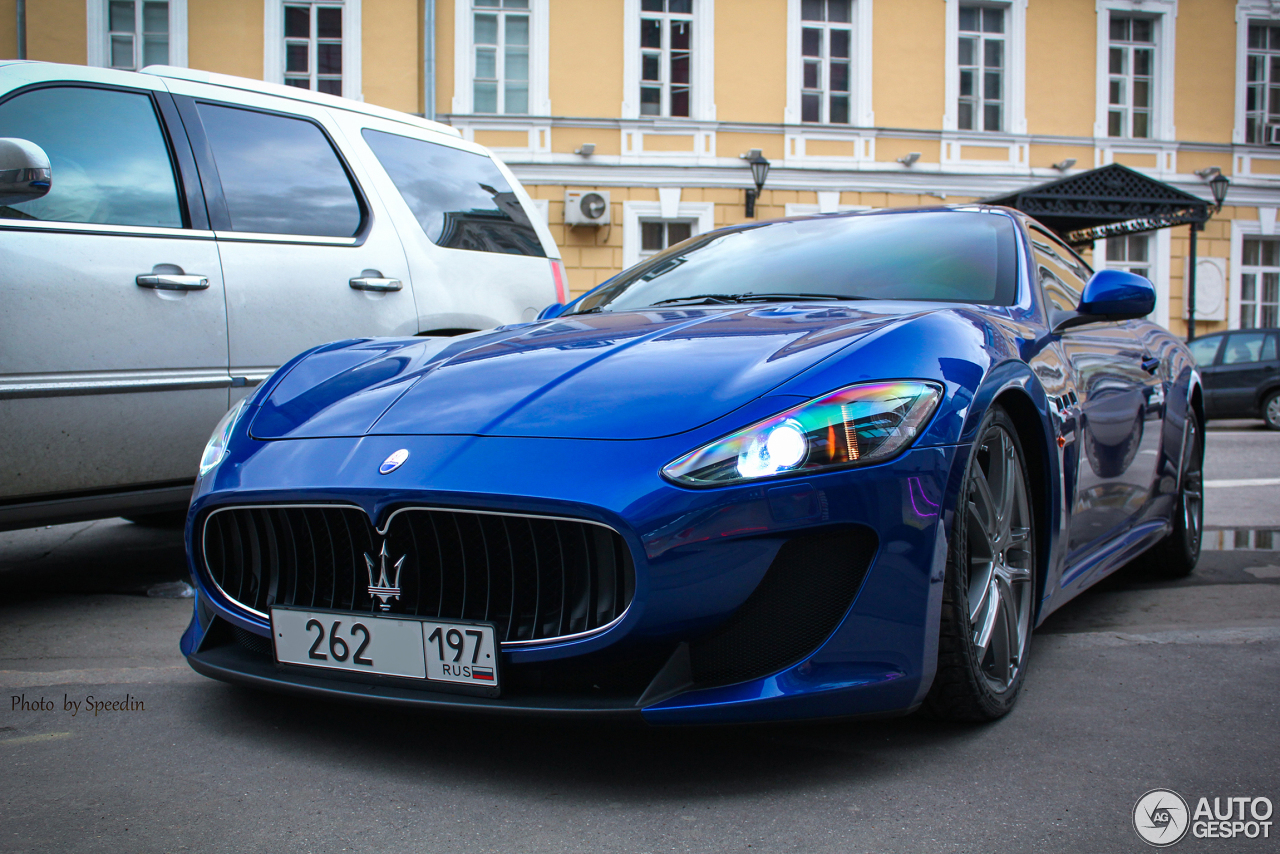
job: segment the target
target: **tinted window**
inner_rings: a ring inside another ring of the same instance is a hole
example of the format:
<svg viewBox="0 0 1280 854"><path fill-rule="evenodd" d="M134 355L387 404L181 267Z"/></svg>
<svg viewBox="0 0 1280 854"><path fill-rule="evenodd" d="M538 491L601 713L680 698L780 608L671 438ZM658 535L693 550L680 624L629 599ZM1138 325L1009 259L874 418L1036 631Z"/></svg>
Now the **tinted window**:
<svg viewBox="0 0 1280 854"><path fill-rule="evenodd" d="M138 226L182 227L183 222L177 187L167 145L150 98L142 94L91 88L62 87L33 90L0 104L0 137L22 138L40 145L51 159L52 189L42 198L0 208L0 218Z"/></svg>
<svg viewBox="0 0 1280 854"><path fill-rule="evenodd" d="M1205 367L1212 365L1222 340L1222 336L1211 336L1196 339L1188 344L1193 359L1198 366Z"/></svg>
<svg viewBox="0 0 1280 854"><path fill-rule="evenodd" d="M822 294L853 299L954 301L1006 305L1013 301L1017 277L1014 223L1005 216L972 211L815 217L722 229L680 244L625 272L581 303L577 310L637 308L699 295Z"/></svg>
<svg viewBox="0 0 1280 854"><path fill-rule="evenodd" d="M353 237L362 223L361 206L344 167L324 133L310 121L253 111L199 103L199 114L215 160L234 231L338 237Z"/></svg>
<svg viewBox="0 0 1280 854"><path fill-rule="evenodd" d="M1229 335L1227 341L1222 360L1223 365L1238 364L1261 361L1264 357L1263 350L1269 336L1264 333L1238 333ZM1270 358L1274 358L1274 350L1272 346L1272 353Z"/></svg>
<svg viewBox="0 0 1280 854"><path fill-rule="evenodd" d="M531 223L507 181L494 163L486 156L403 136L366 129L362 132L365 139L407 203L427 237L438 245L451 248L545 257L545 252Z"/></svg>

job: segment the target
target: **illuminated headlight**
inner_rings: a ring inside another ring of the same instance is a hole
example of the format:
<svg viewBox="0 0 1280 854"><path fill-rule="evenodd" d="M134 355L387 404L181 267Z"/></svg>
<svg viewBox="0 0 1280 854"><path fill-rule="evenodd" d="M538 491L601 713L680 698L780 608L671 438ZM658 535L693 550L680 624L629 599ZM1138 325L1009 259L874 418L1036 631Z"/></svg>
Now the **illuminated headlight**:
<svg viewBox="0 0 1280 854"><path fill-rule="evenodd" d="M244 398L230 409L219 421L205 447L200 463L198 475L203 477L215 468L222 460L225 455L228 441L239 417L245 407L248 398Z"/></svg>
<svg viewBox="0 0 1280 854"><path fill-rule="evenodd" d="M772 476L815 473L836 468L875 464L893 457L913 441L935 410L942 395L941 385L925 382L903 381L865 384L845 388L772 417L687 454L664 467L663 475L681 484L693 486L721 486Z"/></svg>

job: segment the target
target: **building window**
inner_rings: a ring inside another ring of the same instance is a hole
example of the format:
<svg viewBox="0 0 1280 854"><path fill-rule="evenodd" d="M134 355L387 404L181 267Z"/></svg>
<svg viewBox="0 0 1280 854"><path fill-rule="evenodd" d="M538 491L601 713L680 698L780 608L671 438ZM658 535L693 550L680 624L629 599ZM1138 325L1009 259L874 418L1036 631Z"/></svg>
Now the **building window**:
<svg viewBox="0 0 1280 854"><path fill-rule="evenodd" d="M1151 280L1150 240L1147 234L1139 234L1106 239L1106 268L1131 272Z"/></svg>
<svg viewBox="0 0 1280 854"><path fill-rule="evenodd" d="M135 2L131 0L110 0L108 4L108 58L110 67L125 70L136 70L148 65L169 64L169 2Z"/></svg>
<svg viewBox="0 0 1280 854"><path fill-rule="evenodd" d="M692 220L642 220L640 224L641 228L641 237L640 258L644 259L660 252L691 237L696 223Z"/></svg>
<svg viewBox="0 0 1280 854"><path fill-rule="evenodd" d="M314 3L296 4L289 3L283 6L284 46L284 84L291 86L341 96L343 71L343 6Z"/></svg>
<svg viewBox="0 0 1280 854"><path fill-rule="evenodd" d="M1280 123L1280 25L1252 22L1248 26L1246 85L1246 124L1245 143L1263 144L1268 143L1266 125Z"/></svg>
<svg viewBox="0 0 1280 854"><path fill-rule="evenodd" d="M1004 119L1006 52L1006 9L998 7L961 5L959 9L958 46L959 97L957 107L957 127L963 130L1003 131Z"/></svg>
<svg viewBox="0 0 1280 854"><path fill-rule="evenodd" d="M1280 325L1280 238L1244 238L1243 245L1240 291L1239 328L1266 328Z"/></svg>
<svg viewBox="0 0 1280 854"><path fill-rule="evenodd" d="M640 87L640 114L646 116L690 117L693 13L691 0L641 0L640 41L641 74Z"/></svg>
<svg viewBox="0 0 1280 854"><path fill-rule="evenodd" d="M801 118L802 122L842 124L850 123L851 82L852 74L851 62L853 37L851 0L801 0L801 49L803 60L801 103Z"/></svg>
<svg viewBox="0 0 1280 854"><path fill-rule="evenodd" d="M1108 123L1107 132L1109 137L1148 138L1152 136L1153 121L1155 50L1155 22L1149 18L1112 14L1110 18Z"/></svg>
<svg viewBox="0 0 1280 854"><path fill-rule="evenodd" d="M473 0L473 44L474 52L473 111L477 113L529 114L530 46L530 23L529 0Z"/></svg>

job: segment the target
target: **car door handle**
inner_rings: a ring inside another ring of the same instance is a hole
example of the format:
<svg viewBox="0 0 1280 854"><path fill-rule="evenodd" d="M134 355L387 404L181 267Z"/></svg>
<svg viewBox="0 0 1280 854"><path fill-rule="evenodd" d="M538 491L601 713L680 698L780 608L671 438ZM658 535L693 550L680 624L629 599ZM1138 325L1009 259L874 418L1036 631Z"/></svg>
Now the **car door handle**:
<svg viewBox="0 0 1280 854"><path fill-rule="evenodd" d="M400 279L377 277L361 276L349 280L350 287L357 290L379 292L399 291L403 288Z"/></svg>
<svg viewBox="0 0 1280 854"><path fill-rule="evenodd" d="M1154 357L1143 359L1142 366L1143 370L1150 374L1155 374L1161 363L1161 359Z"/></svg>
<svg viewBox="0 0 1280 854"><path fill-rule="evenodd" d="M209 280L206 276L196 275L170 274L156 274L141 274L136 277L136 284L141 287L163 290L180 291L200 290L209 288Z"/></svg>

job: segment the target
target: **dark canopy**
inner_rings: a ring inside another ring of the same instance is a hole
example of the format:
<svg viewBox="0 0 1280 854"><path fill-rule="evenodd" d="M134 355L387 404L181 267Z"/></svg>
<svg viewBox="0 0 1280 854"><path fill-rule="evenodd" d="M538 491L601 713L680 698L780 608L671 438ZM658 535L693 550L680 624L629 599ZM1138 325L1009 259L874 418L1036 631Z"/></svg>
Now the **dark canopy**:
<svg viewBox="0 0 1280 854"><path fill-rule="evenodd" d="M983 199L984 203L1011 207L1032 216L1074 245L1086 245L1096 239L1151 231L1170 226L1204 221L1208 218L1210 202L1153 179L1120 164L1113 164L997 197Z"/></svg>

